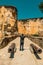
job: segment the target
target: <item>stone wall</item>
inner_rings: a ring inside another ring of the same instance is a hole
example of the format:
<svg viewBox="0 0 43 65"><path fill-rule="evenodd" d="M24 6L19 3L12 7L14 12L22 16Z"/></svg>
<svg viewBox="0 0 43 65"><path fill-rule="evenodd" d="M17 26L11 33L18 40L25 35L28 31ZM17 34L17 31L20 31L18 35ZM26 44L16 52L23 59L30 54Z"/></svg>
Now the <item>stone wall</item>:
<svg viewBox="0 0 43 65"><path fill-rule="evenodd" d="M43 35L43 22L43 18L33 18L33 19L21 20L18 21L18 32L20 33L27 34L31 34L29 35L33 34L31 35L36 34L37 34ZM41 34L41 33L42 33L42 34Z"/></svg>
<svg viewBox="0 0 43 65"><path fill-rule="evenodd" d="M15 7L11 6L0 6L0 37L1 39L4 35L8 34L9 35L14 33L17 29L17 24L16 26L17 22L17 9Z"/></svg>

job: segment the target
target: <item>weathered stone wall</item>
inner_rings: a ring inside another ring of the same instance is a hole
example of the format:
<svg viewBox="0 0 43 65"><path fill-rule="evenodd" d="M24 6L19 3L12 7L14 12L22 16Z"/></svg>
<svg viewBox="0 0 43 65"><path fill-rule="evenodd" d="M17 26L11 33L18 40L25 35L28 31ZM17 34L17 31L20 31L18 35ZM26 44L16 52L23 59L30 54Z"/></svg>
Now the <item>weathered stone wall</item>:
<svg viewBox="0 0 43 65"><path fill-rule="evenodd" d="M16 30L17 26L16 24L17 22L17 9L15 7L11 6L0 6L0 38L4 36L6 34L8 34L9 35L14 33L17 29Z"/></svg>
<svg viewBox="0 0 43 65"><path fill-rule="evenodd" d="M18 21L18 32L20 33L27 34L31 34L29 35L33 34L37 34L43 35L43 22L43 18L37 18L35 19L34 17L33 19L21 20ZM41 34L41 33L42 33L42 34Z"/></svg>

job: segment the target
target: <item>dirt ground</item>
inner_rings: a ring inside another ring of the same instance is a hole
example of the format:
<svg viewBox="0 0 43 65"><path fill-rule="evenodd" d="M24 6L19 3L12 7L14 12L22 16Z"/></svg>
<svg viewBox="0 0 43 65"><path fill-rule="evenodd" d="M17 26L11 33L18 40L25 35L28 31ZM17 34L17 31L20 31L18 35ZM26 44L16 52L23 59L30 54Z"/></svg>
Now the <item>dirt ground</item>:
<svg viewBox="0 0 43 65"><path fill-rule="evenodd" d="M32 53L31 53L30 49L30 45L31 43L36 44L34 43L30 40L27 38L25 38L24 43L24 51L20 51L19 49L20 43L20 38L19 37L9 43L7 46L2 49L0 49L0 65L43 65L43 50L42 48L42 53L37 55L42 59L37 59L35 55ZM15 55L14 53L14 58L12 59L8 57L10 57L10 53L8 53L8 49L11 44L15 42L16 43L16 47L17 49Z"/></svg>

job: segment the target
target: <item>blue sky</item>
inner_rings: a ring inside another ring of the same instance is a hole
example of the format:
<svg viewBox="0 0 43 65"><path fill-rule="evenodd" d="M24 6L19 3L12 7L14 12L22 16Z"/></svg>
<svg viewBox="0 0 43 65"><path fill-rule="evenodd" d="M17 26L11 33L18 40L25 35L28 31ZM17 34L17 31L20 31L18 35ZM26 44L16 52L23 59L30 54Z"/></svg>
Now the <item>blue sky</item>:
<svg viewBox="0 0 43 65"><path fill-rule="evenodd" d="M15 6L17 8L18 12L18 19L25 19L32 18L43 17L43 12L42 14L38 7L38 4L41 2L43 2L43 0L0 0L0 5L8 5Z"/></svg>

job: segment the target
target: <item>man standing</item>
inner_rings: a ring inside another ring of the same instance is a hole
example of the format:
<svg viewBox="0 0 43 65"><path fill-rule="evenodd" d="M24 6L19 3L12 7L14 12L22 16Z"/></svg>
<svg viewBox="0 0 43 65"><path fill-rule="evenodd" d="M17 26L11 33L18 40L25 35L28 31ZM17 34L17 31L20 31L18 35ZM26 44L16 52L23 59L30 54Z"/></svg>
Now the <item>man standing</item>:
<svg viewBox="0 0 43 65"><path fill-rule="evenodd" d="M21 34L20 37L20 52L22 50L23 52L24 48L24 38L25 38L24 34Z"/></svg>

